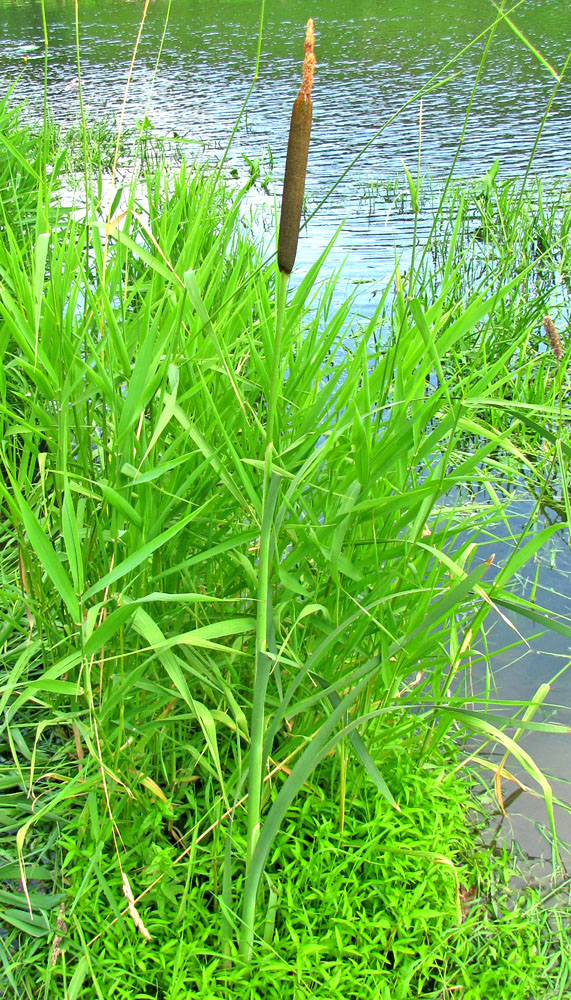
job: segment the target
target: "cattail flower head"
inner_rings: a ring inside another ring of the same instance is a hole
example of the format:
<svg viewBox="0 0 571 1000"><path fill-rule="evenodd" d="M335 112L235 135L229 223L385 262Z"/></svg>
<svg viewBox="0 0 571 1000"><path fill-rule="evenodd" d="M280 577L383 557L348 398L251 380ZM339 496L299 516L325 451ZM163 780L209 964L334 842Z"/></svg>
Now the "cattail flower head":
<svg viewBox="0 0 571 1000"><path fill-rule="evenodd" d="M316 62L314 54L314 36L313 19L308 19L304 47L304 58L301 87L293 106L288 143L282 200L278 246L278 267L282 273L289 274L293 268L296 254L304 192L311 126L312 112L311 93Z"/></svg>
<svg viewBox="0 0 571 1000"><path fill-rule="evenodd" d="M563 354L562 344L554 323L550 316L546 316L543 321L543 326L548 340L554 356L558 364L561 362Z"/></svg>

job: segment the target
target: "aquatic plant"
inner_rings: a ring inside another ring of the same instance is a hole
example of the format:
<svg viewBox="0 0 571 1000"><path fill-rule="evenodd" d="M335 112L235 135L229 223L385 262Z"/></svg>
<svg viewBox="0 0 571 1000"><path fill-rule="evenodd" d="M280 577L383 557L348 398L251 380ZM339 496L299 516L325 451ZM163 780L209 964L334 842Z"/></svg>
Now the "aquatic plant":
<svg viewBox="0 0 571 1000"><path fill-rule="evenodd" d="M301 87L292 111L283 189L277 256L278 271L275 335L271 350L271 369L268 406L265 429L265 448L261 527L259 547L256 630L255 672L253 692L248 791L248 831L247 868L242 915L241 950L242 956L249 960L253 944L257 893L265 859L254 855L259 841L261 818L261 793L264 768L267 758L263 748L266 735L266 691L273 664L269 652L271 645L270 625L272 613L271 600L271 569L274 535L274 516L281 476L272 473L276 445L274 441L277 398L280 390L282 357L281 352L288 277L293 268L296 254L305 184L311 125L312 108L311 95L315 63L313 20L307 22Z"/></svg>

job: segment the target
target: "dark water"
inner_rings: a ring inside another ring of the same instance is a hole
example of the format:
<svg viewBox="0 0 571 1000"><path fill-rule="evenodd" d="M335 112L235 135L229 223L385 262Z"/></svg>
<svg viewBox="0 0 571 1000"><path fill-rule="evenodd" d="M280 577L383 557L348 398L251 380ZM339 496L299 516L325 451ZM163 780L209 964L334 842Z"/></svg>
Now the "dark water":
<svg viewBox="0 0 571 1000"><path fill-rule="evenodd" d="M505 22L493 27L497 14L489 0L361 0L343 3L326 0L266 0L259 73L229 152L227 171L247 175L247 156L282 177L291 106L299 86L305 20L315 18L317 67L307 195L310 212L332 192L309 225L300 247L297 268L302 273L343 223L328 270L345 260L345 285L364 280L369 288L359 299L359 308L367 313L372 293L392 272L396 251L405 267L412 243L412 215L396 216L382 192L386 181L404 180L403 160L415 176L419 160L420 89L430 87L423 97L420 143L420 173L438 183L454 168L455 177L482 177L499 156L501 177L523 177L533 156L532 173L570 178L571 167L571 69L559 82ZM155 0L149 6L125 107L126 126L147 117L159 134L184 137L189 153L218 157L225 149L252 82L257 50L261 4L258 0ZM48 105L56 121L70 125L79 121L75 11L72 0L45 0L48 46L45 63L42 5L38 0L0 0L0 82L4 89L13 84L15 99L27 99L31 118L42 116L45 74ZM121 111L129 65L143 10L142 0L80 0L78 27L83 101L88 118L117 122ZM550 632L496 658L500 697L530 698L536 689L571 662L570 643ZM571 3L567 0L525 0L509 4L515 25L558 74L562 74L571 48ZM568 537L561 531L535 567L522 571L522 592L537 569L538 600L564 616L571 612L571 559ZM558 778L558 795L571 802L569 784L562 784L571 774L571 740L532 734L524 742L540 766ZM530 853L537 854L543 847L528 821L545 819L542 804L525 795L526 826L511 818ZM553 717L570 725L571 674L565 671L554 684L549 701L559 706ZM517 637L500 616L491 624L494 648L501 649ZM562 835L571 842L571 821L561 816ZM499 538L494 544L498 560L511 542ZM517 627L530 637L529 623L518 620ZM518 514L510 522L515 533Z"/></svg>

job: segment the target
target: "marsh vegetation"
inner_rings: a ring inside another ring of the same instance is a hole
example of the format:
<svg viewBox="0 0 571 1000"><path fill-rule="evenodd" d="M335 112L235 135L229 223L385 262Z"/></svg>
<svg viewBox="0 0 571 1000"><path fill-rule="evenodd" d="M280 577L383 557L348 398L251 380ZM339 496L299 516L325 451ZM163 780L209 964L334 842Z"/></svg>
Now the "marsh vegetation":
<svg viewBox="0 0 571 1000"><path fill-rule="evenodd" d="M326 249L278 302L279 271L247 226L243 204L252 184L225 186L222 168L160 157L160 145L131 145L132 181L108 183L106 139L81 127L81 198L70 203L69 156L49 122L33 131L7 96L0 106L1 537L3 606L0 746L3 978L15 997L205 997L490 997L499 983L509 998L565 997L569 989L569 951L564 904L548 909L535 891L510 892L515 855L487 850L477 834L487 815L479 780L492 770L499 804L521 766L528 794L545 799L557 891L569 891L556 832L553 787L520 743L524 732L568 732L541 714L551 692L542 684L526 704L496 695L489 616L525 617L536 631L571 637L571 620L519 592L516 574L564 525L571 530L569 360L571 185L499 182L493 172L476 186L445 183L430 211L429 236L417 239L406 273L397 263L369 318L355 319L350 295L338 304ZM508 512L515 496L529 502L528 524L514 538ZM514 545L499 567L487 550L496 533L511 535ZM248 817L254 740L260 777L254 820ZM421 217L420 179L408 174L403 196ZM508 755L493 770L483 750L493 741ZM558 522L537 528L542 504L558 511Z"/></svg>

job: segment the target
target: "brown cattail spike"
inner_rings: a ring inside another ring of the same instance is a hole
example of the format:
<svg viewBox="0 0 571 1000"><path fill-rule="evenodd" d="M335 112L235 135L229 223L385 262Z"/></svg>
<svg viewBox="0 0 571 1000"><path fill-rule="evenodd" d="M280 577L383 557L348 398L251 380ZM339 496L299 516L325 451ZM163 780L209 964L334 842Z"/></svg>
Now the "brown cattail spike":
<svg viewBox="0 0 571 1000"><path fill-rule="evenodd" d="M315 38L314 31L313 20L309 19L307 23L305 40L304 45L304 60L302 74L302 79L300 91L300 95L304 95L306 99L310 101L313 82L314 72L316 61L314 53L314 44Z"/></svg>
<svg viewBox="0 0 571 1000"><path fill-rule="evenodd" d="M301 88L293 106L287 152L283 191L278 244L278 267L281 272L287 274L291 273L295 261L303 201L312 116L312 107L311 94L315 65L313 19L307 22L304 50L305 54L303 67Z"/></svg>
<svg viewBox="0 0 571 1000"><path fill-rule="evenodd" d="M550 316L546 316L543 321L543 326L554 356L559 365L563 355L563 351L560 338L554 323Z"/></svg>

